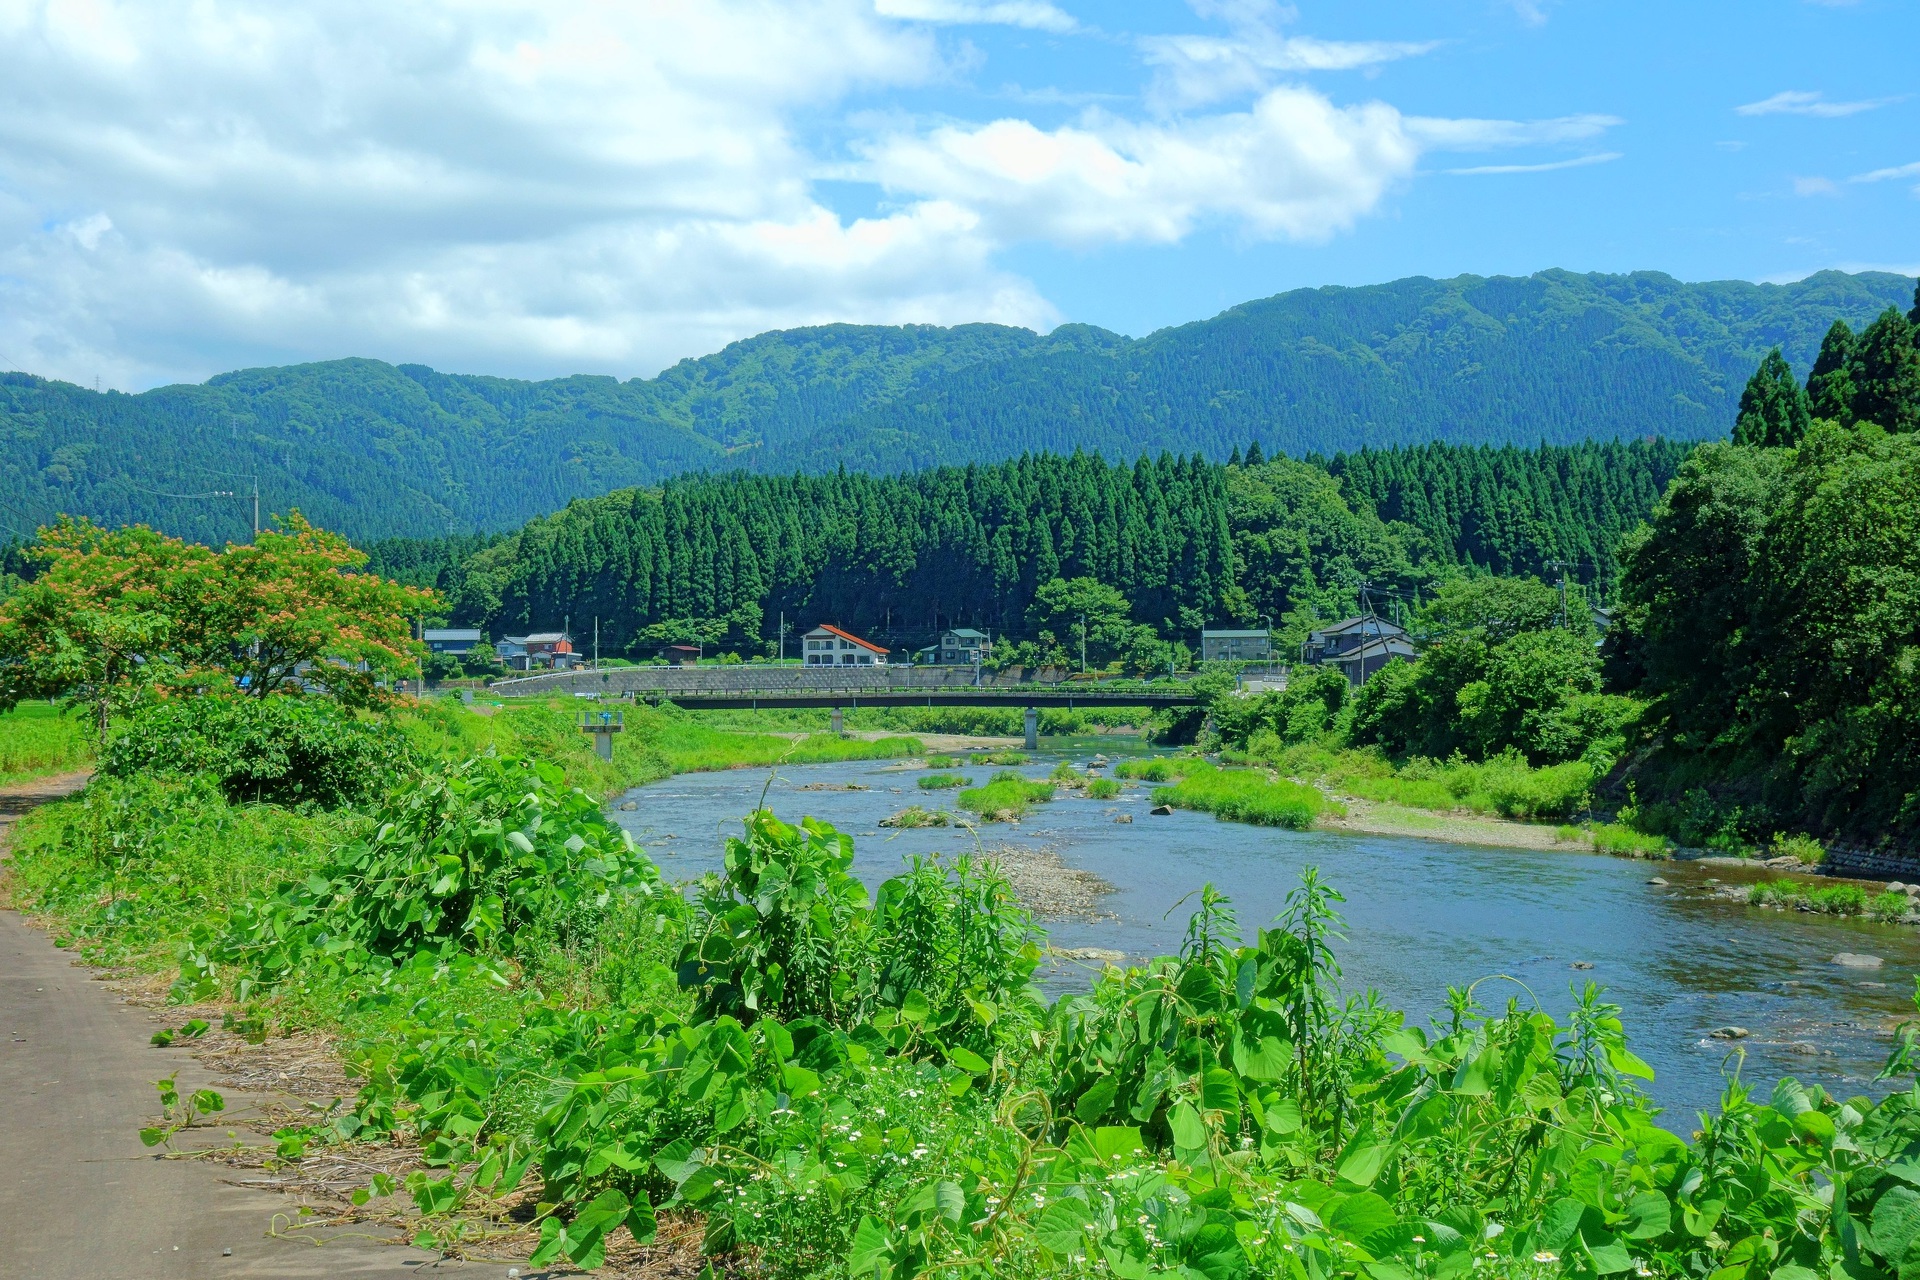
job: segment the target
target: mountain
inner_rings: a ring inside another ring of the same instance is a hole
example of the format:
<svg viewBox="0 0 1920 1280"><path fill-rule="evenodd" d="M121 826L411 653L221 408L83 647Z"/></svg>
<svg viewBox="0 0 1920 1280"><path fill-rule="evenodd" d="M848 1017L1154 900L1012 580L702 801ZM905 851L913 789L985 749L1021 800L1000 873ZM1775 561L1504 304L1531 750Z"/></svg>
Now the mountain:
<svg viewBox="0 0 1920 1280"><path fill-rule="evenodd" d="M1522 444L1652 436L1692 441L1725 433L1748 374L1774 344L1803 372L1833 319L1861 326L1888 305L1906 306L1913 284L1896 274L1824 272L1794 284L1684 283L1659 273L1589 276L1554 270L1527 277L1414 278L1377 286L1296 290L1136 340L1085 325L1066 325L1045 336L1008 326L830 326L766 333L641 381L581 376L534 383L356 359L222 374L201 385L103 394L22 374L0 375L0 526L19 534L65 510L113 524L138 520L205 541L246 536L256 476L265 513L298 506L316 521L362 539L504 530L580 497L699 470L891 472L1078 448L1120 459L1164 450L1219 458L1256 439L1269 453L1320 454L1423 443Z"/></svg>

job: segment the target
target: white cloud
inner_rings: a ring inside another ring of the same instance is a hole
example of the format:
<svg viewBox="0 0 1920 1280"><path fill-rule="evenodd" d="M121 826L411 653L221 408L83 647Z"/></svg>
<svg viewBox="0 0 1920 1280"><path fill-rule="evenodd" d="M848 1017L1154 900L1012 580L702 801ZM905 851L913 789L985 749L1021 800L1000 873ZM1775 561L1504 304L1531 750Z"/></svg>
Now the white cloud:
<svg viewBox="0 0 1920 1280"><path fill-rule="evenodd" d="M1143 58L1156 72L1151 97L1164 110L1198 106L1263 92L1283 73L1353 70L1424 54L1437 46L1438 42L1374 41L1328 41L1309 36L1287 36L1279 30L1280 23L1294 15L1265 0L1210 1L1193 5L1203 17L1222 17L1233 31L1230 36L1180 34L1145 37L1138 42Z"/></svg>
<svg viewBox="0 0 1920 1280"><path fill-rule="evenodd" d="M1450 175L1467 176L1539 173L1606 163L1623 158L1623 153L1606 151L1558 161L1530 164L1488 165L1448 169L1443 172Z"/></svg>
<svg viewBox="0 0 1920 1280"><path fill-rule="evenodd" d="M1844 102L1827 102L1821 92L1789 90L1778 93L1769 98L1735 107L1736 114L1747 116L1760 116L1782 114L1827 118L1845 117L1874 109L1900 101L1901 97L1894 97Z"/></svg>
<svg viewBox="0 0 1920 1280"><path fill-rule="evenodd" d="M1848 179L1852 183L1872 183L1916 177L1920 177L1920 161L1895 167L1883 168L1854 176ZM1912 188L1913 194L1920 197L1920 183Z"/></svg>
<svg viewBox="0 0 1920 1280"><path fill-rule="evenodd" d="M1120 241L1173 242L1207 220L1230 220L1256 236L1321 239L1350 225L1411 173L1420 151L1394 109L1378 102L1344 109L1306 89L1285 88L1269 91L1247 112L1149 125L1092 113L1079 124L1048 131L1016 118L890 137L868 148L869 174L892 192L978 210L994 238L1084 244Z"/></svg>
<svg viewBox="0 0 1920 1280"><path fill-rule="evenodd" d="M1510 5L1522 22L1529 26L1539 27L1545 25L1548 17L1547 12L1554 0L1510 0Z"/></svg>
<svg viewBox="0 0 1920 1280"><path fill-rule="evenodd" d="M1839 188L1831 179L1820 176L1797 176L1792 179L1794 194L1801 197L1818 196L1838 196Z"/></svg>
<svg viewBox="0 0 1920 1280"><path fill-rule="evenodd" d="M1060 316L1032 284L999 264L1016 244L1172 243L1206 225L1253 237L1322 240L1376 211L1429 151L1548 146L1593 139L1618 122L1600 115L1531 122L1408 118L1383 101L1343 105L1301 84L1262 86L1245 109L1131 119L1095 110L1053 129L1020 118L932 125L901 113L854 112L850 100L952 79L936 21L1051 21L1028 0L420 0L0 0L0 352L35 372L132 388L247 365L364 354L455 369L541 376L576 371L641 374L767 328L831 321L1053 324ZM1262 75L1363 62L1361 48L1292 37L1262 54ZM874 184L890 202L859 218L834 212L818 184L828 175ZM1278 21L1270 4L1213 8L1231 22Z"/></svg>
<svg viewBox="0 0 1920 1280"><path fill-rule="evenodd" d="M946 24L997 24L1059 32L1076 31L1078 24L1074 18L1045 0L875 0L875 9L881 16L913 21Z"/></svg>

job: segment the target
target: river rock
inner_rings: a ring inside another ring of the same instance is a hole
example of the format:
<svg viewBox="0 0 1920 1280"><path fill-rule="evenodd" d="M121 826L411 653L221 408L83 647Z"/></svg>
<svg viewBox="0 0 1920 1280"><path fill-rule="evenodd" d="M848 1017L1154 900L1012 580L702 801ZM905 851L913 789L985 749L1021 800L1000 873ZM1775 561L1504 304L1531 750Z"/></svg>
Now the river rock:
<svg viewBox="0 0 1920 1280"><path fill-rule="evenodd" d="M1883 965L1884 958L1876 955L1846 952L1834 954L1832 962L1843 967L1869 969L1877 969Z"/></svg>
<svg viewBox="0 0 1920 1280"><path fill-rule="evenodd" d="M1727 1040L1741 1040L1749 1037L1751 1032L1746 1028L1734 1025L1718 1027L1709 1033L1711 1038Z"/></svg>
<svg viewBox="0 0 1920 1280"><path fill-rule="evenodd" d="M1133 821L1133 815L1124 813L1115 816L1112 821L1117 824L1131 824Z"/></svg>
<svg viewBox="0 0 1920 1280"><path fill-rule="evenodd" d="M1124 963L1126 956L1124 952L1112 949L1092 947L1055 949L1053 953L1061 958L1084 961L1094 961L1112 964Z"/></svg>
<svg viewBox="0 0 1920 1280"><path fill-rule="evenodd" d="M1649 885L1658 886L1665 886L1669 883L1666 879L1659 877L1651 877L1645 882Z"/></svg>
<svg viewBox="0 0 1920 1280"><path fill-rule="evenodd" d="M1905 893L1909 891L1909 886L1903 882L1897 881L1889 881L1885 886L1885 891Z"/></svg>
<svg viewBox="0 0 1920 1280"><path fill-rule="evenodd" d="M1173 814L1174 810L1172 806L1167 804L1162 804L1150 808L1150 814L1154 816L1169 816Z"/></svg>
<svg viewBox="0 0 1920 1280"><path fill-rule="evenodd" d="M1578 970L1592 970L1595 965L1591 962L1573 962L1570 966L1571 969Z"/></svg>
<svg viewBox="0 0 1920 1280"><path fill-rule="evenodd" d="M637 801L629 800L622 803L618 806L619 810L627 812L636 811L638 807Z"/></svg>

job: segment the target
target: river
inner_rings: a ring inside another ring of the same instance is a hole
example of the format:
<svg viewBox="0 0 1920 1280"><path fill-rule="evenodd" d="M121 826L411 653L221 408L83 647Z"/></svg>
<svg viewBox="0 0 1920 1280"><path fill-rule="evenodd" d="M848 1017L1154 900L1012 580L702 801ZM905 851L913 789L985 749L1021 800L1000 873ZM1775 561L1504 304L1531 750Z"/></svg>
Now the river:
<svg viewBox="0 0 1920 1280"><path fill-rule="evenodd" d="M1896 1023L1913 1012L1914 975L1920 968L1920 930L1768 910L1714 897L1713 884L1742 875L1741 869L1637 862L1592 854L1490 848L1424 839L1254 828L1188 812L1150 817L1146 787L1129 787L1121 798L1103 803L1063 793L1019 824L982 827L986 843L1049 849L1069 866L1096 874L1115 888L1099 904L1107 918L1046 921L1053 947L1115 950L1135 961L1177 949L1188 912L1181 899L1209 881L1231 897L1246 936L1272 920L1308 865L1345 896L1346 941L1337 948L1349 991L1371 987L1419 1023L1443 1007L1447 986L1503 975L1478 987L1480 1003L1494 1009L1513 996L1564 1015L1575 983L1598 982L1622 1009L1633 1047L1657 1072L1651 1091L1683 1132L1692 1113L1715 1105L1732 1052L1745 1050L1744 1079L1765 1091L1782 1073L1820 1082L1841 1096L1884 1091L1872 1084ZM856 873L871 886L898 872L907 854L970 851L973 837L953 829L887 830L878 821L912 803L951 807L950 793L924 793L899 765L854 762L763 770L683 775L629 792L636 809L612 811L674 880L720 869L722 844L761 797L788 821L809 813L856 837ZM1041 752L1021 773L1041 778L1062 758L1084 765L1094 749ZM1052 990L1086 982L1091 965L1064 963L1045 975ZM1884 957L1878 969L1847 968L1832 959L1842 951ZM1709 1034L1727 1025L1752 1033L1736 1043ZM984 783L993 766L961 770Z"/></svg>

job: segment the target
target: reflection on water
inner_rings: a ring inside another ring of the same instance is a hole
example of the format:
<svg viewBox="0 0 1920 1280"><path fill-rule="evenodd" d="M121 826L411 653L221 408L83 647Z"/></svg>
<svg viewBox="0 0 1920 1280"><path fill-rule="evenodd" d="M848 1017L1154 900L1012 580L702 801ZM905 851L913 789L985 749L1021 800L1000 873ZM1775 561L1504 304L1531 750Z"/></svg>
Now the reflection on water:
<svg viewBox="0 0 1920 1280"><path fill-rule="evenodd" d="M1913 975L1920 966L1920 934L1909 928L1768 911L1712 898L1710 879L1732 875L1720 869L1330 832L1293 833L1220 822L1201 814L1147 815L1146 789L1132 788L1114 802L1064 797L1036 808L1019 827L984 827L985 841L1050 846L1071 866L1094 872L1116 887L1103 904L1116 919L1048 923L1055 947L1116 949L1136 960L1176 949L1185 923L1184 897L1209 880L1232 898L1246 935L1278 914L1301 869L1311 864L1346 897L1347 941L1338 949L1350 990L1371 986L1418 1022L1442 1007L1447 986L1478 981L1481 1004L1495 1008L1514 997L1564 1015L1573 983L1595 980L1622 1009L1636 1050L1659 1073L1653 1091L1664 1105L1688 1113L1714 1104L1734 1042L1710 1037L1717 1027L1745 1027L1746 1078L1765 1090L1781 1073L1821 1082L1842 1096L1870 1091L1893 1025L1912 1010ZM898 766L843 764L782 768L767 791L768 804L790 821L810 813L857 837L856 872L872 886L898 871L907 854L968 851L974 838L962 829L882 830L879 820L911 803L950 805L950 793L929 796ZM769 783L765 770L680 776L630 793L637 810L615 813L672 878L691 878L720 866L721 846ZM1087 965L1065 965L1047 975L1050 989L1087 982ZM1839 951L1884 956L1879 969L1842 968L1831 959ZM1021 772L1042 777L1061 756L1049 753ZM963 769L984 783L991 766ZM850 782L868 790L816 789ZM1084 765L1091 746L1070 756Z"/></svg>

